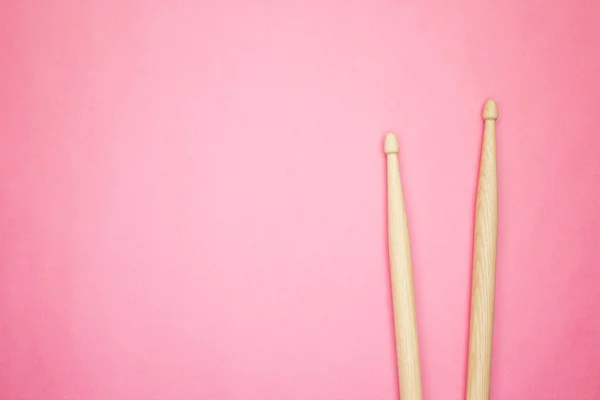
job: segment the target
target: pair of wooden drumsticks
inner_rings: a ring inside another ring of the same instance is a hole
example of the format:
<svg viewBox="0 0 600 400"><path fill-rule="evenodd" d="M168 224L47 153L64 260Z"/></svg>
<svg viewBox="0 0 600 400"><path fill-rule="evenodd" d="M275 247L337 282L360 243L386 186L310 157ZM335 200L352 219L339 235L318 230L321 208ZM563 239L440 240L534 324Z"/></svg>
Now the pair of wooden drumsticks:
<svg viewBox="0 0 600 400"><path fill-rule="evenodd" d="M483 113L484 132L476 203L471 305L470 332L466 396L467 400L489 400L492 345L496 259L497 225L497 182L495 136L495 122L498 116L496 103L490 99L485 105ZM388 235L397 356L400 393L400 400L422 400L420 367L409 237L397 156L398 144L395 135L390 133L386 136L384 147L387 158L388 212Z"/></svg>

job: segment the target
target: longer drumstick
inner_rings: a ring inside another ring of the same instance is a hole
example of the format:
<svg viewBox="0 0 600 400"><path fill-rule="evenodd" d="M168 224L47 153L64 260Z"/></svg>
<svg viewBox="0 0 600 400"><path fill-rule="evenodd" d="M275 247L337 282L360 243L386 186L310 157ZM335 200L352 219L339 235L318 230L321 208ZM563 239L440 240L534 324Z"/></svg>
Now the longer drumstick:
<svg viewBox="0 0 600 400"><path fill-rule="evenodd" d="M417 335L416 318L409 239L398 161L398 144L395 135L391 133L385 137L384 149L387 156L388 224L389 253L395 327L396 346L399 380L400 400L422 400L419 353Z"/></svg>
<svg viewBox="0 0 600 400"><path fill-rule="evenodd" d="M470 334L467 382L467 400L489 400L490 384L493 328L497 234L498 217L497 210L497 177L496 154L496 120L498 116L496 103L492 100L488 100L485 105L483 115L485 126L481 157L476 206L471 305Z"/></svg>

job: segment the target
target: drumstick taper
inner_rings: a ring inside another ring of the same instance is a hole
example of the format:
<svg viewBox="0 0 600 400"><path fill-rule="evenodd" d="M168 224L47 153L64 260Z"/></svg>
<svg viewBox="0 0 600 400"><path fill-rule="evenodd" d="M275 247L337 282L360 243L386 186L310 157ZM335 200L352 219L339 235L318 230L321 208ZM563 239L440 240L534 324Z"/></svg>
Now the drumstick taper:
<svg viewBox="0 0 600 400"><path fill-rule="evenodd" d="M395 329L396 346L400 395L400 400L421 400L422 396L418 342L417 335L416 318L409 239L405 209L397 155L398 151L397 139L393 133L389 133L385 138L384 147L387 159L388 224L389 253Z"/></svg>
<svg viewBox="0 0 600 400"><path fill-rule="evenodd" d="M494 309L495 278L497 245L497 226L498 222L497 201L496 130L496 119L498 118L497 105L492 99L485 103L483 114L484 124L484 133L481 156L476 205L472 282L470 332L467 381L467 400L489 400L490 390L492 344Z"/></svg>

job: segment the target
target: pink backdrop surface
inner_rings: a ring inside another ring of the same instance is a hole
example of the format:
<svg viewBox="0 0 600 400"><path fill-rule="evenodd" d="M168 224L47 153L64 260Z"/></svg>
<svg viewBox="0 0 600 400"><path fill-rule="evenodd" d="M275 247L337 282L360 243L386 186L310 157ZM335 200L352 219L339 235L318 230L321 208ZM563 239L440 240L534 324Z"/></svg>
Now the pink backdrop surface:
<svg viewBox="0 0 600 400"><path fill-rule="evenodd" d="M597 131L600 99L600 3L591 1L315 1L6 1L0 11L0 394L1 400L110 399L397 399L397 384L386 243L385 163L381 141L388 130L397 132L412 246L425 399L462 399L465 389L474 206L482 131L481 108L487 97L498 100L499 232L492 393L493 400L600 399L600 135Z"/></svg>

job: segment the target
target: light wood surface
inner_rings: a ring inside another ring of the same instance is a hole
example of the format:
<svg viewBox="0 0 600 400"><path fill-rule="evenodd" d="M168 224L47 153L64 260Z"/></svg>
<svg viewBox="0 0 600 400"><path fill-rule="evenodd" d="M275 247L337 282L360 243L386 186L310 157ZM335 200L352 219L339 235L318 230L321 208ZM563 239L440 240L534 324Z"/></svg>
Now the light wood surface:
<svg viewBox="0 0 600 400"><path fill-rule="evenodd" d="M497 107L495 101L489 100L485 105L483 113L485 128L481 156L476 205L472 285L470 331L467 382L467 400L489 400L490 386L493 328L497 234L498 215L497 210L497 175L496 152L496 120L498 116Z"/></svg>
<svg viewBox="0 0 600 400"><path fill-rule="evenodd" d="M422 400L422 395L415 307L408 229L398 162L398 144L395 135L391 133L385 137L384 149L387 156L388 225L389 254L392 289L395 330L400 396L400 400Z"/></svg>

